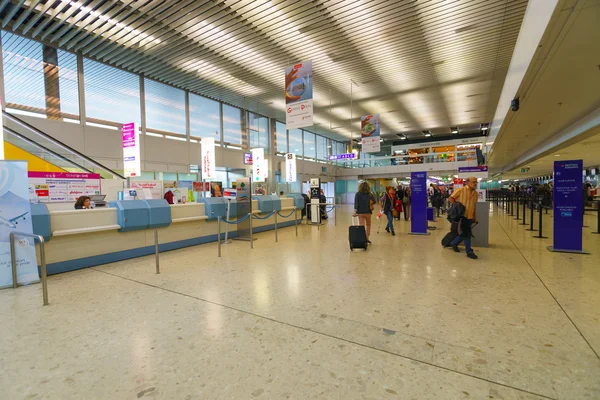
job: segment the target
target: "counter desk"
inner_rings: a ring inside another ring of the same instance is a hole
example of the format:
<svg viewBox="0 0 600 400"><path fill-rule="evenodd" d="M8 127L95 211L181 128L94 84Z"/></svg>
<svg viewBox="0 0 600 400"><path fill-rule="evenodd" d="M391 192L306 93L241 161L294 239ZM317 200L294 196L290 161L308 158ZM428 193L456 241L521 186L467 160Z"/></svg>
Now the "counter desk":
<svg viewBox="0 0 600 400"><path fill-rule="evenodd" d="M44 236L46 241L45 247L48 275L154 254L154 230L158 229L159 248L161 252L217 241L217 220L215 212L208 216L211 206L203 203L193 203L169 205L163 200L134 200L130 201L113 202L107 207L84 210L59 210L49 211L45 205L36 205L36 213L37 217L34 221L34 233ZM294 225L294 216L300 224L301 214L301 206L295 204L300 202L294 198L252 200L252 212L264 218L269 212L264 213L259 208L261 204L270 210L278 210L285 218L278 216L278 227ZM274 229L274 216L265 220L253 219L253 233ZM237 237L237 225L229 224L229 237ZM222 240L225 234L225 224L221 223Z"/></svg>

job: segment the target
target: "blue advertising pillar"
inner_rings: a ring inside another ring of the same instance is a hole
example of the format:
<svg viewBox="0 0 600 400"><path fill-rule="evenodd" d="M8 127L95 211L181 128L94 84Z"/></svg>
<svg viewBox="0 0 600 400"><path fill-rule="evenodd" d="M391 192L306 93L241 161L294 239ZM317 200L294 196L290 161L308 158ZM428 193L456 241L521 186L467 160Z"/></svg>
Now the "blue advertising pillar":
<svg viewBox="0 0 600 400"><path fill-rule="evenodd" d="M582 160L572 160L568 161L554 161L554 231L553 246L548 247L549 251L574 253L589 254L583 250L582 245L583 195L583 164Z"/></svg>
<svg viewBox="0 0 600 400"><path fill-rule="evenodd" d="M410 234L417 235L430 235L427 231L427 172L411 172L411 185L410 183L411 191L411 230Z"/></svg>

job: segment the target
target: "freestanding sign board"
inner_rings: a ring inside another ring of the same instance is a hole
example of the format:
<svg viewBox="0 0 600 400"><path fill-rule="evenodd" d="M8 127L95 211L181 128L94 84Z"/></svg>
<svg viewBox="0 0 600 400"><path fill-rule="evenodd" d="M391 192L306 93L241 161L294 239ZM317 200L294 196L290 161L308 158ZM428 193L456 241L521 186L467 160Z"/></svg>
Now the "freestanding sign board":
<svg viewBox="0 0 600 400"><path fill-rule="evenodd" d="M33 233L32 220L29 198L29 191L27 177L27 161L7 161L1 160L0 165L0 288L12 286L12 264L10 248L10 236L11 232ZM15 247L17 278L18 284L26 284L39 281L34 238L15 237Z"/></svg>
<svg viewBox="0 0 600 400"><path fill-rule="evenodd" d="M582 160L572 160L568 161L554 161L554 231L553 246L547 248L552 251L576 253L585 253L582 248L583 202L583 164Z"/></svg>
<svg viewBox="0 0 600 400"><path fill-rule="evenodd" d="M137 123L131 122L122 125L122 144L124 168L124 175L126 178L133 177L141 176L141 168L140 147L139 132Z"/></svg>
<svg viewBox="0 0 600 400"><path fill-rule="evenodd" d="M428 235L427 228L427 172L411 172L411 182L410 186L411 190L411 230L410 234L419 235Z"/></svg>

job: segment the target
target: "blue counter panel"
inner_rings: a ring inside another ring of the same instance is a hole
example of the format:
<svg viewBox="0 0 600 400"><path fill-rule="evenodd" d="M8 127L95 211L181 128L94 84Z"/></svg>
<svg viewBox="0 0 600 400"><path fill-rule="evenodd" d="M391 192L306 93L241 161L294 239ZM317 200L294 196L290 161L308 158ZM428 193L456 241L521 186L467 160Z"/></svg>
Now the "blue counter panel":
<svg viewBox="0 0 600 400"><path fill-rule="evenodd" d="M209 220L216 220L218 216L225 218L227 211L227 204L225 198L215 197L211 197L207 198L203 198L199 199L197 201L205 204L205 213Z"/></svg>
<svg viewBox="0 0 600 400"><path fill-rule="evenodd" d="M149 227L149 222L150 212L145 200L119 200L121 201L110 202L109 207L117 209L117 217L118 223L121 227L120 232L132 231L146 229Z"/></svg>
<svg viewBox="0 0 600 400"><path fill-rule="evenodd" d="M294 205L297 209L302 210L305 208L305 204L304 197L299 193L291 193L286 196L289 198L294 198Z"/></svg>
<svg viewBox="0 0 600 400"><path fill-rule="evenodd" d="M168 202L163 199L158 200L143 200L147 205L149 209L149 228L158 228L167 227L171 224L172 220L171 215L171 208Z"/></svg>
<svg viewBox="0 0 600 400"><path fill-rule="evenodd" d="M45 241L51 240L51 235L52 233L51 228L50 215L46 205L41 203L39 204L31 204L31 212L33 228L33 233L37 235L41 235Z"/></svg>

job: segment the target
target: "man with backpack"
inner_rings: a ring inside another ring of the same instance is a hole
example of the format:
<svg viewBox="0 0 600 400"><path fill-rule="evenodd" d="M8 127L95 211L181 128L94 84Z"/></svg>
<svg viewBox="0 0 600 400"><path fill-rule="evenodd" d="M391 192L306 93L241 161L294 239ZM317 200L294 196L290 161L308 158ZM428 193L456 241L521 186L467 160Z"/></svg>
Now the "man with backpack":
<svg viewBox="0 0 600 400"><path fill-rule="evenodd" d="M475 259L479 258L474 253L471 247L471 228L473 224L477 222L476 215L476 204L478 200L477 188L477 178L473 177L468 177L465 183L465 186L455 191L449 198L452 210L449 210L449 218L453 218L457 224L458 234L449 245L456 252L460 252L458 246L464 239L465 248L468 258ZM464 210L459 206L454 204L455 202L464 205Z"/></svg>

